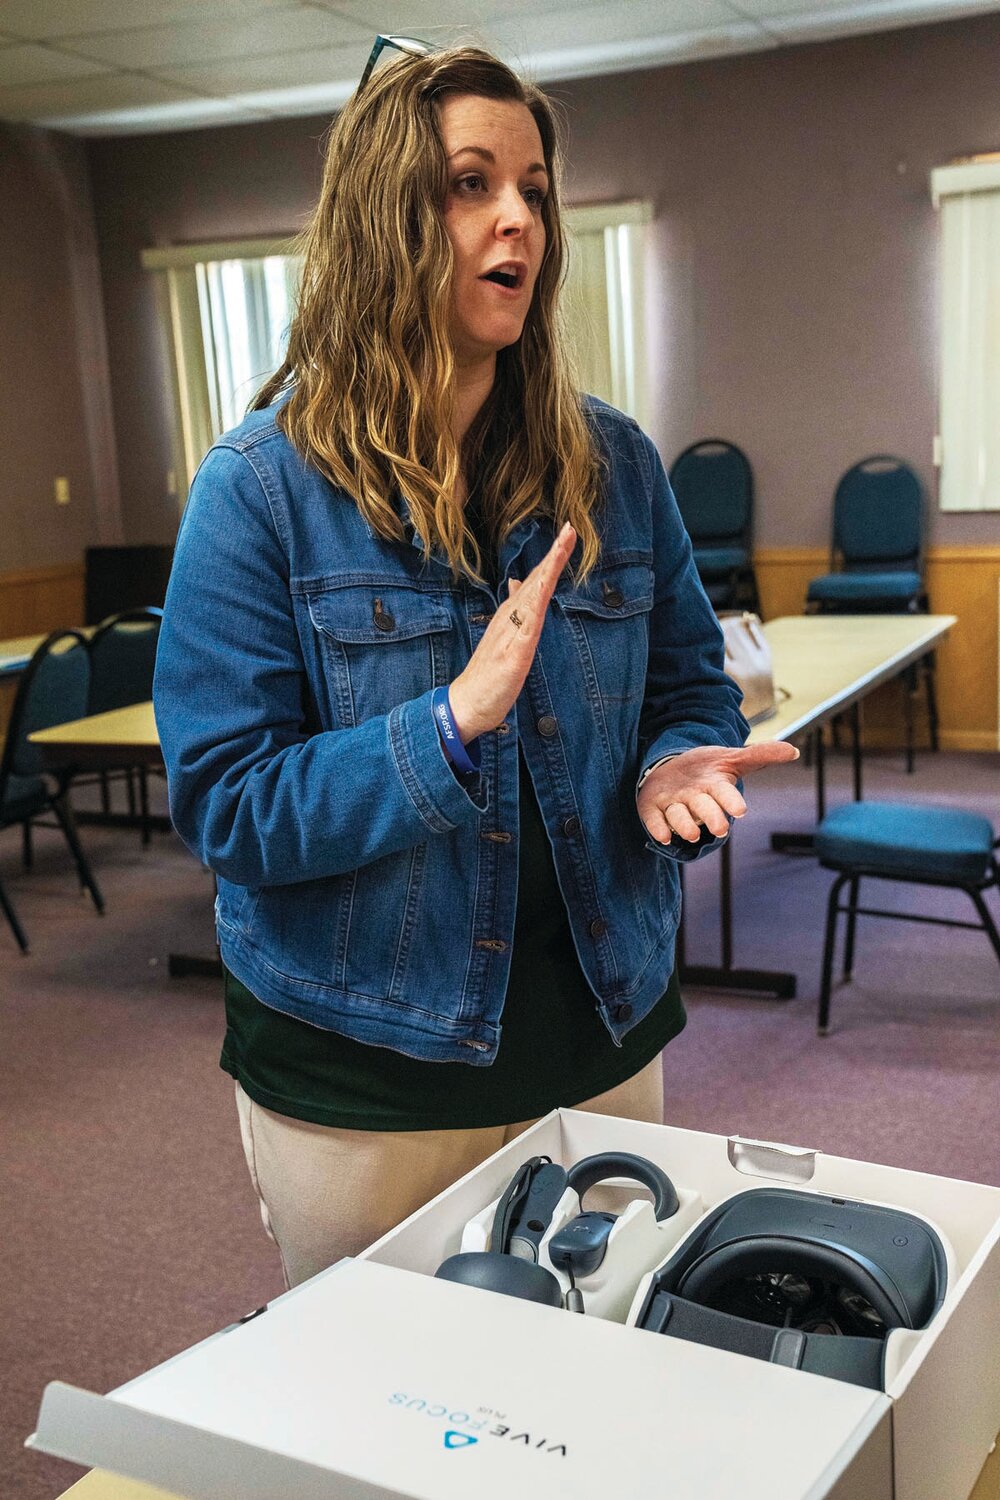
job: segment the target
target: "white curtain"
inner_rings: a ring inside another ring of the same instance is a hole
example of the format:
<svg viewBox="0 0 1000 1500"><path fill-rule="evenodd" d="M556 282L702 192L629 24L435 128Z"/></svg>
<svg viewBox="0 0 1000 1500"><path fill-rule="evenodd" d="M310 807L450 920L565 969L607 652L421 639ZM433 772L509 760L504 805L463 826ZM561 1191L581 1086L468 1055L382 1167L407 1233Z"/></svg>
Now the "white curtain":
<svg viewBox="0 0 1000 1500"><path fill-rule="evenodd" d="M197 466L217 436L240 422L256 390L282 361L301 273L301 259L293 254L288 241L249 241L226 244L166 248L142 252L143 266L156 273L163 325L168 332L168 362L175 419L174 463L177 492L182 505Z"/></svg>
<svg viewBox="0 0 1000 1500"><path fill-rule="evenodd" d="M941 270L942 274L940 403L941 510L952 511L1000 510L1000 165L999 161L940 169L932 174L932 190L941 215Z"/></svg>
<svg viewBox="0 0 1000 1500"><path fill-rule="evenodd" d="M569 246L569 270L563 296L563 314L582 389L603 399L636 418L643 427L648 423L647 353L644 338L644 227L651 217L650 204L622 203L568 209L565 216Z"/></svg>

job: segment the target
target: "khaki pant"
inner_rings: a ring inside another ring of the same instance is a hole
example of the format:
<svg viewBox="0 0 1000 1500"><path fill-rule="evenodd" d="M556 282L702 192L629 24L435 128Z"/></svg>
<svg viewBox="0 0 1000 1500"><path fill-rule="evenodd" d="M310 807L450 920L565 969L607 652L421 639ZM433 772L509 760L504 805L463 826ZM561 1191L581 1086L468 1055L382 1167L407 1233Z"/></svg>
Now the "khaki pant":
<svg viewBox="0 0 1000 1500"><path fill-rule="evenodd" d="M278 1245L287 1286L297 1285L342 1257L354 1255L526 1129L533 1121L487 1128L404 1132L370 1132L321 1126L277 1114L252 1101L236 1083L236 1099L243 1145L265 1228ZM660 1124L663 1118L662 1062L660 1056L628 1081L576 1107L584 1110Z"/></svg>

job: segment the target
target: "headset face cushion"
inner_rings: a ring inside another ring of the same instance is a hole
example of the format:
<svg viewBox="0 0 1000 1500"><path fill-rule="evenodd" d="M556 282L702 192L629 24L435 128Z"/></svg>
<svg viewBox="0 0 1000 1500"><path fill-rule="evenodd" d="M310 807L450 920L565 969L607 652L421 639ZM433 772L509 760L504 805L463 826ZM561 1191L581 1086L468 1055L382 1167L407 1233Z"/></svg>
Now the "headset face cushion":
<svg viewBox="0 0 1000 1500"><path fill-rule="evenodd" d="M438 1278L473 1286L555 1307L562 1307L562 1289L555 1275L544 1267L511 1255L477 1251L456 1254L446 1259L434 1274Z"/></svg>
<svg viewBox="0 0 1000 1500"><path fill-rule="evenodd" d="M776 1236L750 1236L709 1250L699 1257L679 1278L676 1288L677 1295L705 1305L727 1284L739 1279L770 1272L792 1273L798 1276L822 1278L859 1295L873 1307L888 1329L911 1325L907 1313L883 1278L861 1260L834 1247L797 1238Z"/></svg>

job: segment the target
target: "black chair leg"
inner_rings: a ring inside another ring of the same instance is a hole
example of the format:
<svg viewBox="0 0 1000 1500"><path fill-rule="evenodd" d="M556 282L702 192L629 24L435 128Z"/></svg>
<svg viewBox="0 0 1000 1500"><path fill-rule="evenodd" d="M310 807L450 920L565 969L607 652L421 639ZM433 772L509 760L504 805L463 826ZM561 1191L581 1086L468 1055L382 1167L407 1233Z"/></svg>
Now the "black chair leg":
<svg viewBox="0 0 1000 1500"><path fill-rule="evenodd" d="M29 872L33 867L33 843L31 818L26 818L22 825L22 860L24 869Z"/></svg>
<svg viewBox="0 0 1000 1500"><path fill-rule="evenodd" d="M59 822L75 860L81 884L86 886L99 913L104 914L104 900L80 843L70 805L64 797L57 796L52 798L51 805Z"/></svg>
<svg viewBox="0 0 1000 1500"><path fill-rule="evenodd" d="M106 771L99 772L100 786L101 812L105 815L110 814L110 787L108 775Z"/></svg>
<svg viewBox="0 0 1000 1500"><path fill-rule="evenodd" d="M128 814L133 817L136 816L136 804L135 787L133 775L131 768L125 771L125 777L127 796Z"/></svg>
<svg viewBox="0 0 1000 1500"><path fill-rule="evenodd" d="M998 959L1000 961L1000 934L980 891L966 887L968 892L976 907L985 930Z"/></svg>
<svg viewBox="0 0 1000 1500"><path fill-rule="evenodd" d="M857 910L859 900L860 882L860 876L853 876L850 881L850 886L843 973L843 979L846 983L851 979L853 967Z"/></svg>
<svg viewBox="0 0 1000 1500"><path fill-rule="evenodd" d="M2 883L0 883L0 907L12 931L22 953L27 954L29 950L28 941L12 904L7 896Z"/></svg>
<svg viewBox="0 0 1000 1500"><path fill-rule="evenodd" d="M138 767L137 771L139 790L139 797L141 824L141 842L144 847L150 845L151 831L149 809L147 773L145 767Z"/></svg>
<svg viewBox="0 0 1000 1500"><path fill-rule="evenodd" d="M838 903L840 891L850 878L848 874L841 874L833 884L828 901L821 984L817 1027L818 1035L823 1036L828 1034L829 1023L830 997L836 933L836 922L839 909Z"/></svg>

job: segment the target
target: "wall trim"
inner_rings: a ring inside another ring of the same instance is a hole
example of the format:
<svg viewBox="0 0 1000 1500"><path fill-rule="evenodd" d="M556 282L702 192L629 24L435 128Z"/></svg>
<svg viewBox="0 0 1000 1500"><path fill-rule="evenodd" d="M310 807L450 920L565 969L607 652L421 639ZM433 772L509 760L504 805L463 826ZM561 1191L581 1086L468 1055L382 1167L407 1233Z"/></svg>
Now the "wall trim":
<svg viewBox="0 0 1000 1500"><path fill-rule="evenodd" d="M10 571L12 572L0 573L0 587L15 586L22 586L68 579L82 578L84 570L83 561Z"/></svg>
<svg viewBox="0 0 1000 1500"><path fill-rule="evenodd" d="M1000 545L938 544L927 547L925 558L926 563L945 562L951 563L1000 564ZM799 566L820 563L825 566L829 558L829 547L760 547L754 549L754 562L764 566Z"/></svg>

